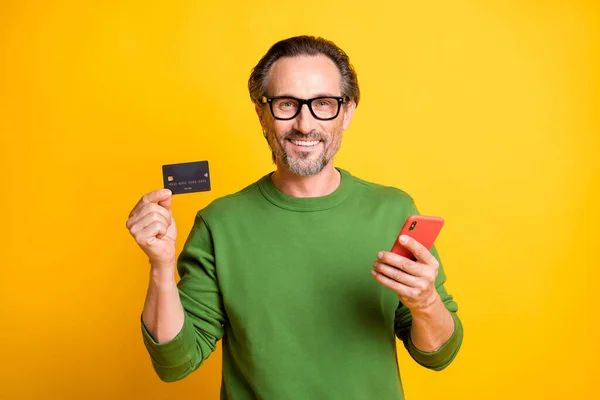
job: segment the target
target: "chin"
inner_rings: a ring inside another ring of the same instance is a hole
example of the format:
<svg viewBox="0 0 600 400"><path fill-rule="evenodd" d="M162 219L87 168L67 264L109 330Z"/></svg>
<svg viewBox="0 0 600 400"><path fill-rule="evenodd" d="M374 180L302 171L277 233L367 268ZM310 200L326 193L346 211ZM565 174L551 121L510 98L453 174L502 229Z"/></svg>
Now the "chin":
<svg viewBox="0 0 600 400"><path fill-rule="evenodd" d="M328 163L321 159L317 158L317 160L311 161L307 163L306 160L294 160L290 162L290 160L284 160L285 164L291 172L297 175L302 176L312 176L317 174L323 170Z"/></svg>

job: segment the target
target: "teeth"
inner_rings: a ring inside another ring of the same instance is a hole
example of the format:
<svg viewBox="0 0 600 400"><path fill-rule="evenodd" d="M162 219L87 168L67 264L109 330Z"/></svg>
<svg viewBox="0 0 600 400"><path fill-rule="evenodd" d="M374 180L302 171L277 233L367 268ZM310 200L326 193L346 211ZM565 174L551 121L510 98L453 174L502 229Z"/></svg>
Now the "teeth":
<svg viewBox="0 0 600 400"><path fill-rule="evenodd" d="M306 147L310 147L315 145L319 143L319 141L303 141L291 140L291 142L297 145Z"/></svg>

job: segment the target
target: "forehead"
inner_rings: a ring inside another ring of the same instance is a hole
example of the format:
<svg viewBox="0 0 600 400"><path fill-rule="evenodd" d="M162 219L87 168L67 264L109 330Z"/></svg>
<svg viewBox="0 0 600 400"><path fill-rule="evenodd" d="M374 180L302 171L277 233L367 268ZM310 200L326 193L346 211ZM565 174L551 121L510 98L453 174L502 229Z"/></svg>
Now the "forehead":
<svg viewBox="0 0 600 400"><path fill-rule="evenodd" d="M285 57L278 60L273 64L269 73L268 90L268 95L275 96L289 95L295 97L308 98L324 94L339 96L341 95L341 75L336 65L327 57L323 55L311 56Z"/></svg>

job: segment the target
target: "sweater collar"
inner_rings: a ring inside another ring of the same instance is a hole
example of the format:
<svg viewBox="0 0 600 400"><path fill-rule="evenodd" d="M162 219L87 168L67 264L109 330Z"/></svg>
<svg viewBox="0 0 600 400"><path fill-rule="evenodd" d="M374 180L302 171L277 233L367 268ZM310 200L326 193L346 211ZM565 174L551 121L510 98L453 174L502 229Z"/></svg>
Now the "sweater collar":
<svg viewBox="0 0 600 400"><path fill-rule="evenodd" d="M279 207L292 211L318 211L328 209L337 206L347 198L351 191L353 182L352 175L347 171L339 168L335 168L340 172L341 180L339 185L334 192L324 196L316 197L302 198L290 196L282 192L276 188L272 181L271 176L273 171L263 177L258 181L258 185L263 196L270 202Z"/></svg>

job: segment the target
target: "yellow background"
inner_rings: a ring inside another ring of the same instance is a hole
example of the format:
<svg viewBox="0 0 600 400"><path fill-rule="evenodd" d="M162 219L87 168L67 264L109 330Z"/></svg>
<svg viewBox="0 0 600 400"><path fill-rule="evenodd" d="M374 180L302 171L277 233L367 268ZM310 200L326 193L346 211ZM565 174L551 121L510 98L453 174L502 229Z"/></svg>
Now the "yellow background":
<svg viewBox="0 0 600 400"><path fill-rule="evenodd" d="M335 163L359 177L402 188L414 196L422 213L444 216L446 225L437 243L449 278L447 288L456 297L465 329L464 346L453 364L441 374L421 369L399 348L403 381L408 399L585 399L597 397L599 369L598 272L600 82L599 5L594 1L386 1L303 2L13 1L0 2L0 165L3 179L0 200L1 277L0 282L0 398L146 399L217 398L220 382L220 348L198 371L179 383L164 384L155 376L141 340L139 320L148 278L148 263L124 226L128 213L141 195L162 185L161 164L209 159L213 191L176 197L173 204L181 248L197 210L216 198L240 189L274 168L245 86L251 68L275 41L297 34L314 34L330 38L347 51L357 69L363 97Z"/></svg>

